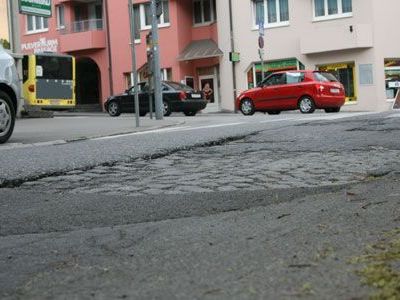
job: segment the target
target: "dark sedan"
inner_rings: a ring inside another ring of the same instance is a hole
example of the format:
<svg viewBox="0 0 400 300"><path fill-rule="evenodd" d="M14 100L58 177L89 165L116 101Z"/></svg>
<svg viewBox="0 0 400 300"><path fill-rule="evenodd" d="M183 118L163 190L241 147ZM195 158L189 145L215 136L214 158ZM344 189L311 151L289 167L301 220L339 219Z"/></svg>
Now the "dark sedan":
<svg viewBox="0 0 400 300"><path fill-rule="evenodd" d="M164 116L168 116L173 112L182 112L187 116L194 116L199 111L205 108L207 104L207 101L203 99L203 96L201 92L197 91L186 85L180 83L169 81L163 81L161 86L163 99L163 112ZM134 105L134 87L131 87L122 94L109 97L104 105L107 112L112 116L118 116L122 113L130 113L135 112ZM155 108L153 92L149 94L148 85L141 83L139 86L139 112L140 116L145 116L150 111L149 100L149 96L151 96L153 103L153 111Z"/></svg>

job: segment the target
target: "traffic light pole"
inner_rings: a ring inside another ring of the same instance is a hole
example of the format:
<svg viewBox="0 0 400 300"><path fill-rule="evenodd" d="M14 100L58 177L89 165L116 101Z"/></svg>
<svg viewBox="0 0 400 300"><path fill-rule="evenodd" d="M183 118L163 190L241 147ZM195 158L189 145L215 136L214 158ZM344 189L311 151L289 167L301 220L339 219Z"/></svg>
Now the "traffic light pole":
<svg viewBox="0 0 400 300"><path fill-rule="evenodd" d="M155 114L157 120L163 120L163 105L161 89L161 81L160 64L159 41L158 26L158 22L156 4L156 0L151 0L151 5L152 25L153 53L154 57L153 58L153 70L154 86L155 108Z"/></svg>
<svg viewBox="0 0 400 300"><path fill-rule="evenodd" d="M136 127L140 127L140 121L139 104L138 87L138 83L136 65L136 61L135 40L135 27L133 11L133 5L132 0L128 0L128 7L130 22L130 34L131 45L132 65L132 69L134 88L134 102L136 121Z"/></svg>

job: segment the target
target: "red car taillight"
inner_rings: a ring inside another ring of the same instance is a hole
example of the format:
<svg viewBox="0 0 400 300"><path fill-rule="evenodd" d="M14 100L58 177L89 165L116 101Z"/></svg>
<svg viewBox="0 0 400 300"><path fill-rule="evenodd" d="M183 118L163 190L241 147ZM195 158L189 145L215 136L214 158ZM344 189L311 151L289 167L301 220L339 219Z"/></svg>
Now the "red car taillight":
<svg viewBox="0 0 400 300"><path fill-rule="evenodd" d="M35 86L32 84L28 86L28 87L29 92L33 92L31 93L35 92Z"/></svg>
<svg viewBox="0 0 400 300"><path fill-rule="evenodd" d="M187 96L185 92L183 91L182 90L179 94L179 98L182 102L183 101L187 99Z"/></svg>

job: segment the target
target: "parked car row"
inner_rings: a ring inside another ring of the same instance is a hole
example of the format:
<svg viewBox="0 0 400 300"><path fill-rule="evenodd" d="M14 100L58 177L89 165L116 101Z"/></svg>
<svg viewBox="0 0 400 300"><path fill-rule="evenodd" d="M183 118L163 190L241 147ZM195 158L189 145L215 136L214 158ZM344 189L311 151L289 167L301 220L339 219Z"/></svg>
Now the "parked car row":
<svg viewBox="0 0 400 300"><path fill-rule="evenodd" d="M194 116L206 107L207 101L203 99L203 95L201 91L197 91L186 85L177 82L169 81L163 81L161 84L162 90L163 112L163 116L168 116L173 112L182 112L187 116ZM122 113L130 113L135 112L134 103L135 92L133 87L131 87L122 94L109 97L105 103L105 109L110 115L114 117L118 116ZM145 83L141 83L139 86L138 96L139 94L139 115L144 116L150 112L150 98L151 96L153 111L155 107L154 94L149 91L149 86Z"/></svg>
<svg viewBox="0 0 400 300"><path fill-rule="evenodd" d="M303 113L312 113L317 109L323 109L328 113L339 112L345 101L345 90L343 85L331 74L327 72L315 71L286 71L284 72L277 72L272 74L266 78L256 87L240 94L236 101L237 108L245 115L252 115L257 111L265 112L269 114L278 114L282 111L294 110L298 109Z"/></svg>
<svg viewBox="0 0 400 300"><path fill-rule="evenodd" d="M301 113L312 113L317 109L323 109L328 113L339 112L345 101L345 91L344 87L331 73L319 71L310 71L302 70L300 71L286 71L274 73L267 77L256 87L243 92L237 97L235 104L237 108L245 115L252 115L257 111L264 112L270 114L278 114L284 111L299 109ZM206 107L207 103L203 96L202 92L196 91L190 87L180 83L169 81L162 81L162 89L163 111L164 116L168 116L173 112L182 112L187 116L193 116ZM122 113L134 112L134 88L132 87L122 94L109 97L105 103L105 108L111 116L118 116ZM141 83L138 90L139 97L140 109L139 113L142 117L150 111L149 99L152 98L154 110L154 94L150 93L148 85Z"/></svg>

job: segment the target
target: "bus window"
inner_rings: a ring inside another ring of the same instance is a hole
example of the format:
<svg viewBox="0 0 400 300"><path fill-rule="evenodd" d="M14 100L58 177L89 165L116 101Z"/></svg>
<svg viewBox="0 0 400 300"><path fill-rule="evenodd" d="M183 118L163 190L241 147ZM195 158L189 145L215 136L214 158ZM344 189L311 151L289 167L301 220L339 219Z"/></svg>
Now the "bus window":
<svg viewBox="0 0 400 300"><path fill-rule="evenodd" d="M68 57L63 57L43 56L37 55L36 60L36 65L42 67L43 71L41 78L46 79L55 79L72 80L72 58Z"/></svg>

